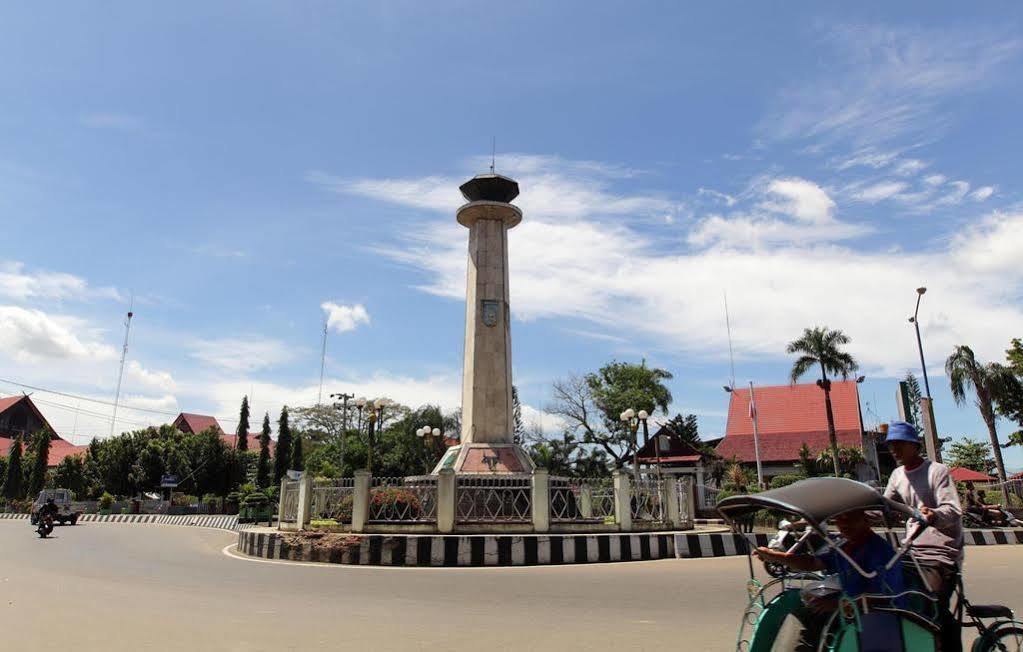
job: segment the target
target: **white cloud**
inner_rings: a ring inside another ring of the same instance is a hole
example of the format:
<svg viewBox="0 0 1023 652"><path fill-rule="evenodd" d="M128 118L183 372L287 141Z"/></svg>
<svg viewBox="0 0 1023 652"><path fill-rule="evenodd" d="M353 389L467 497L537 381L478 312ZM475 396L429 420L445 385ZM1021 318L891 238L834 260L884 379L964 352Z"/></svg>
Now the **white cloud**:
<svg viewBox="0 0 1023 652"><path fill-rule="evenodd" d="M985 201L993 195L995 189L991 186L983 186L970 193L970 198L976 201Z"/></svg>
<svg viewBox="0 0 1023 652"><path fill-rule="evenodd" d="M13 261L0 263L0 296L18 300L41 299L78 299L83 300L97 298L120 300L120 295L113 287L93 288L81 277L65 273L44 271L26 272L24 263Z"/></svg>
<svg viewBox="0 0 1023 652"><path fill-rule="evenodd" d="M1008 213L996 212L989 216L977 225L971 227L954 238L952 247L957 260L976 273L990 274L997 279L1023 279L1023 265L1020 265L1020 255L1023 250L1023 212ZM994 292L1000 291L1012 296L1013 285L1004 285L991 287Z"/></svg>
<svg viewBox="0 0 1023 652"><path fill-rule="evenodd" d="M7 305L0 307L0 348L18 362L40 362L51 359L92 360L108 360L118 358L114 348L95 341L83 340L75 331L83 325L81 321L70 317L53 316L42 311Z"/></svg>
<svg viewBox="0 0 1023 652"><path fill-rule="evenodd" d="M902 182L883 181L869 186L858 191L853 195L855 199L869 203L874 203L894 197L903 191L907 188L907 184Z"/></svg>
<svg viewBox="0 0 1023 652"><path fill-rule="evenodd" d="M906 176L911 176L924 169L928 164L925 162L918 159L907 159L902 161L895 166L894 172L899 175Z"/></svg>
<svg viewBox="0 0 1023 652"><path fill-rule="evenodd" d="M363 304L343 305L328 301L320 304L327 316L327 326L339 333L353 331L361 324L370 324L370 317Z"/></svg>
<svg viewBox="0 0 1023 652"><path fill-rule="evenodd" d="M736 197L718 191L713 189L700 187L698 190L698 196L707 196L724 203L728 207L734 206L738 201Z"/></svg>
<svg viewBox="0 0 1023 652"><path fill-rule="evenodd" d="M953 189L952 191L937 200L937 205L953 205L961 203L968 193L970 188L970 183L963 181L953 181L948 183Z"/></svg>
<svg viewBox="0 0 1023 652"><path fill-rule="evenodd" d="M141 117L122 113L93 113L81 116L79 120L81 124L89 128L98 129L107 129L129 131L136 131L144 128L145 122Z"/></svg>
<svg viewBox="0 0 1023 652"><path fill-rule="evenodd" d="M821 187L812 181L793 177L772 180L767 187L767 193L776 197L763 202L763 207L790 215L800 220L813 223L825 223L830 221L836 204Z"/></svg>
<svg viewBox="0 0 1023 652"><path fill-rule="evenodd" d="M295 353L286 344L278 340L255 337L242 337L192 341L189 345L190 351L189 356L206 364L230 372L250 372L273 367L293 359Z"/></svg>
<svg viewBox="0 0 1023 652"><path fill-rule="evenodd" d="M611 192L609 186L612 180L632 176L636 171L585 161L570 161L555 157L512 154L501 156L502 171L515 175L523 194L515 202L528 217L571 219L618 216L663 218L664 214L677 212L678 202L652 194L626 194ZM395 204L453 215L454 211L465 202L457 187L481 169L470 161L465 175L457 177L430 176L410 179L393 179L343 178L316 171L306 173L306 179L332 192L360 196Z"/></svg>
<svg viewBox="0 0 1023 652"><path fill-rule="evenodd" d="M925 184L932 186L938 186L942 184L947 180L946 176L939 174L934 174L928 176L923 179Z"/></svg>
<svg viewBox="0 0 1023 652"><path fill-rule="evenodd" d="M977 90L992 82L1002 64L1016 56L1022 46L1019 39L991 32L952 30L896 29L882 26L851 26L833 30L826 41L833 48L833 56L827 59L826 72L799 80L779 94L775 109L762 120L761 130L775 138L849 142L860 147L878 146L910 133L930 138L948 119L943 100Z"/></svg>

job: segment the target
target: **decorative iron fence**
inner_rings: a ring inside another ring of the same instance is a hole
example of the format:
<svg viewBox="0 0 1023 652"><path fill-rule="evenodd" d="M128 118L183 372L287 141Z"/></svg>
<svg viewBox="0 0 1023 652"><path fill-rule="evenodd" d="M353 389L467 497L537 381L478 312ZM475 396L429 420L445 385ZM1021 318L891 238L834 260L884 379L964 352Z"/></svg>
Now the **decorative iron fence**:
<svg viewBox="0 0 1023 652"><path fill-rule="evenodd" d="M283 479L281 489L281 505L279 517L279 522L296 522L298 517L299 481Z"/></svg>
<svg viewBox="0 0 1023 652"><path fill-rule="evenodd" d="M464 476L456 478L456 520L460 523L514 523L518 522L527 523L532 521L531 486L532 476L528 474L516 474L498 477L482 476Z"/></svg>
<svg viewBox="0 0 1023 652"><path fill-rule="evenodd" d="M550 517L552 522L578 522L601 523L614 518L614 491L612 478L572 478L553 476L550 479Z"/></svg>
<svg viewBox="0 0 1023 652"><path fill-rule="evenodd" d="M630 501L633 521L659 522L665 520L663 482L654 477L640 477L639 481L633 483L631 490L632 495Z"/></svg>
<svg viewBox="0 0 1023 652"><path fill-rule="evenodd" d="M437 478L427 476L417 477L374 477L372 481L368 519L372 522L412 522L425 523L436 522L437 514Z"/></svg>
<svg viewBox="0 0 1023 652"><path fill-rule="evenodd" d="M712 487L705 485L693 485L697 495L697 504L703 509L715 509L721 489L716 487ZM699 499L702 495L702 501Z"/></svg>
<svg viewBox="0 0 1023 652"><path fill-rule="evenodd" d="M350 522L353 507L354 495L354 478L348 478L314 480L310 510L311 519L334 519L343 523Z"/></svg>

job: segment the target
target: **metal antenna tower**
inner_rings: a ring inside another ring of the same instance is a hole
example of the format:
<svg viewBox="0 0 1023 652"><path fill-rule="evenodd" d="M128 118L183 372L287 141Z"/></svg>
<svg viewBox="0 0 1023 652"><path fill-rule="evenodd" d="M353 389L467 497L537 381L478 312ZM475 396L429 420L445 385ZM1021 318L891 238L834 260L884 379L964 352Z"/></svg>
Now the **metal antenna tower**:
<svg viewBox="0 0 1023 652"><path fill-rule="evenodd" d="M127 351L129 338L131 321L133 317L133 297L131 298L125 322L125 333L123 346L115 395L111 425L110 436L113 437L115 433L117 412Z"/></svg>
<svg viewBox="0 0 1023 652"><path fill-rule="evenodd" d="M328 321L325 319L323 326L323 333L321 355L321 367L317 405L322 405L322 393L324 376L326 347L327 343Z"/></svg>
<svg viewBox="0 0 1023 652"><path fill-rule="evenodd" d="M724 304L726 320L726 326L728 338L730 361L730 369L731 375L729 387L735 388L734 358L730 325L730 320L727 299L727 292L724 290Z"/></svg>

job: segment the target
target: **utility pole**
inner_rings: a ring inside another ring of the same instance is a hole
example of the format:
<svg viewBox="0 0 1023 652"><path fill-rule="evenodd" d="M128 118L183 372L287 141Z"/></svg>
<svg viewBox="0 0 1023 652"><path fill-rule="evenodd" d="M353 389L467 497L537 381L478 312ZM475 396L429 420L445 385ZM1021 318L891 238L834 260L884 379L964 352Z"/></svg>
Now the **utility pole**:
<svg viewBox="0 0 1023 652"><path fill-rule="evenodd" d="M758 482L758 487L763 488L764 484L762 466L759 449L758 424L758 416L755 401L754 386L752 381L749 381L750 395L750 406L749 411L753 428L753 436Z"/></svg>
<svg viewBox="0 0 1023 652"><path fill-rule="evenodd" d="M322 401L322 394L324 374L325 364L325 357L327 341L328 323L325 319L323 326L322 346L321 353L321 366L319 386L317 405L321 405Z"/></svg>
<svg viewBox="0 0 1023 652"><path fill-rule="evenodd" d="M133 298L130 303L125 322L125 333L117 383L111 423L110 436L113 437L115 433L117 412L122 382L124 368L128 346L131 321L133 317Z"/></svg>
<svg viewBox="0 0 1023 652"><path fill-rule="evenodd" d="M342 410L342 430L339 445L340 466L343 468L344 447L345 438L348 428L348 416L347 407L348 401L355 398L355 394L339 393L330 394L330 398L336 398L342 400L339 405L336 401L332 407Z"/></svg>

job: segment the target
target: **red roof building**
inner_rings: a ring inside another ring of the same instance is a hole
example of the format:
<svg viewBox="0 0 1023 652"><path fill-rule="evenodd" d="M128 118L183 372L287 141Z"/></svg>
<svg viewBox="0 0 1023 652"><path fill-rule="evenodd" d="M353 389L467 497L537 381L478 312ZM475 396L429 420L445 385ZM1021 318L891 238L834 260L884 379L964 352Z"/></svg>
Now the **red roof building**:
<svg viewBox="0 0 1023 652"><path fill-rule="evenodd" d="M954 482L964 482L968 481L975 482L996 482L996 479L988 475L971 469L960 467L950 467L950 475Z"/></svg>
<svg viewBox="0 0 1023 652"><path fill-rule="evenodd" d="M788 472L792 463L799 459L799 451L805 442L814 455L830 446L823 389L814 384L754 387L760 460L763 465L771 464L779 472ZM731 392L726 433L716 450L724 458L734 457L744 463L755 463L756 459L750 403L750 390L737 388ZM840 446L863 447L863 431L857 383L853 381L833 381L830 392L837 439Z"/></svg>
<svg viewBox="0 0 1023 652"><path fill-rule="evenodd" d="M196 434L211 429L219 432L222 440L229 448L235 448L237 444L237 434L227 434L214 416L185 413L180 413L172 425L182 432ZM260 434L249 432L247 438L248 450L258 451ZM275 441L271 439L270 452L273 456L275 449Z"/></svg>
<svg viewBox="0 0 1023 652"><path fill-rule="evenodd" d="M29 438L37 432L46 429L51 433L51 443L48 458L48 467L55 467L68 456L83 455L88 446L77 446L61 438L38 409L28 395L0 398L0 456L6 457L16 438L21 436L23 447L29 443Z"/></svg>

